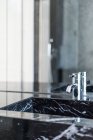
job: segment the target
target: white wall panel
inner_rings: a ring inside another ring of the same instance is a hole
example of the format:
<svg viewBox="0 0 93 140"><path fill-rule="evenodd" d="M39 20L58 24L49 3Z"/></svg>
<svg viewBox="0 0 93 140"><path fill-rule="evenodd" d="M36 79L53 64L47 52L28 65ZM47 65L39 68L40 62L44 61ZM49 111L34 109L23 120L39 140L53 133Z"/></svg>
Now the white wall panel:
<svg viewBox="0 0 93 140"><path fill-rule="evenodd" d="M23 86L24 90L28 90L27 89L31 90L34 88L30 86L28 86L30 85L26 83L30 83L34 81L34 0L23 0L23 81L24 85Z"/></svg>
<svg viewBox="0 0 93 140"><path fill-rule="evenodd" d="M13 82L11 83L15 82L20 84L16 84L18 85L16 86L12 84L13 88L20 89L21 85L21 48L22 43L21 38L22 26L22 22L21 18L22 14L22 1L20 0L8 0L7 3L7 23L8 21L7 28L8 28L7 31L7 39L8 37L7 46L8 53L7 56L7 67L8 65L7 72L7 81L9 82ZM8 84L8 89L11 89L11 84Z"/></svg>
<svg viewBox="0 0 93 140"><path fill-rule="evenodd" d="M6 82L6 0L0 0L0 89L5 89L6 85L6 84L3 83Z"/></svg>
<svg viewBox="0 0 93 140"><path fill-rule="evenodd" d="M22 81L24 83L23 87L30 90L33 89L33 85L32 87L28 84L26 83L30 83L34 81L34 0L0 0L0 82L6 82L7 80L7 89L10 90L21 90L22 85ZM1 83L0 85L0 89L5 89L6 85L5 88Z"/></svg>

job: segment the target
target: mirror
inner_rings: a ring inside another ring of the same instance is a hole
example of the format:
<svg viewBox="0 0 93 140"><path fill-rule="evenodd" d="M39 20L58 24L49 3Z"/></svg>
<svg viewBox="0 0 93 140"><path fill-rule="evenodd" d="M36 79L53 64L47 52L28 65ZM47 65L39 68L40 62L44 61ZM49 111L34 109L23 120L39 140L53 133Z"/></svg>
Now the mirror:
<svg viewBox="0 0 93 140"><path fill-rule="evenodd" d="M93 82L93 73L92 75L93 68L93 64L92 66L93 60L92 54L93 50L93 43L92 39L93 33L93 17L92 12L93 12L92 8L93 4L91 0L85 0L87 1L79 0L55 0L55 2L52 0L51 1L51 12L50 16L51 20L50 24L51 26L50 30L51 34L51 39L52 37L54 41L52 45L52 49L54 49L57 54L56 53L56 57L53 53L54 58L52 63L53 67L52 69L53 73L57 73L55 74L53 74L53 81L64 82L68 83L70 82L69 75L71 75L71 73L78 72L86 71L87 73L88 80L90 80L92 84ZM57 75L57 77L54 76Z"/></svg>
<svg viewBox="0 0 93 140"><path fill-rule="evenodd" d="M48 0L29 0L25 1L17 0L4 2L3 0L0 0L0 18L2 22L0 22L0 66L1 64L0 71L0 91L35 92L50 93L55 94L55 93L59 94L64 93L64 96L68 96L67 94L68 88L71 92L73 90L72 87L68 87L68 85L72 85L73 81L73 77L68 76L73 74L78 75L79 72L87 72L87 76L83 82L84 82L87 87L87 91L92 95L93 89L93 73L92 75L93 69L93 41L92 37L93 33L93 4L92 0ZM75 94L77 96L77 87ZM81 80L83 76L81 73Z"/></svg>
<svg viewBox="0 0 93 140"><path fill-rule="evenodd" d="M59 88L61 84L64 88L64 85L72 84L72 78L68 77L73 73L84 72L87 72L87 77L86 81L87 91L92 93L93 91L93 64L93 55L92 57L93 51L93 38L92 40L93 32L93 13L92 15L93 9L93 2L90 0L54 0L43 0L38 4L41 4L40 10L39 15L40 13L39 32L39 59L39 81L44 82L42 83L47 82L51 83L52 89ZM56 91L57 92L62 92L61 89ZM47 66L47 70L46 72L46 68ZM47 54L48 51L48 56Z"/></svg>

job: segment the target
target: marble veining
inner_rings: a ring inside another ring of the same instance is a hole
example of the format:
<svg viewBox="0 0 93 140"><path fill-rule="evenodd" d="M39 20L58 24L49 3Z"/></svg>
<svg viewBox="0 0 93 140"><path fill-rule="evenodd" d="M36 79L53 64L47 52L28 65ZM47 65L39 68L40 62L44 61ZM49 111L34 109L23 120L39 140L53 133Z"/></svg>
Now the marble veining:
<svg viewBox="0 0 93 140"><path fill-rule="evenodd" d="M87 101L78 101L70 100L56 99L50 98L52 99L42 98L35 98L31 97L31 98L26 99L22 101L20 101L16 103L9 105L0 109L5 110L10 110L14 111L29 112L44 114L60 115L64 116L79 117L88 118L93 119L93 102Z"/></svg>
<svg viewBox="0 0 93 140"><path fill-rule="evenodd" d="M4 113L5 111L1 110L0 111L0 140L83 140L81 139L88 140L93 140L93 120L91 119L85 119L83 118L79 120L81 122L72 121L73 120L78 120L78 118L72 118L58 116L41 114L33 113L20 112L20 115L16 113L19 113L19 112L13 111L7 111L6 110L6 114ZM72 120L68 122L70 123L67 123L67 120ZM30 116L26 118L27 115L29 115ZM82 122L85 122L84 125ZM88 122L88 126L87 124ZM90 124L92 125L89 125Z"/></svg>
<svg viewBox="0 0 93 140"><path fill-rule="evenodd" d="M79 126L73 123L69 124L64 124L47 122L43 122L32 120L19 119L15 118L3 117L0 116L0 140L83 140L81 139L88 140L93 140L93 127L84 126Z"/></svg>
<svg viewBox="0 0 93 140"><path fill-rule="evenodd" d="M76 137L80 137L81 138L86 137L88 139L93 139L93 134L89 133L89 134L86 133L92 129L90 128L85 127L85 126L79 129L78 128L78 127L74 125L76 124L72 124L72 125L68 127L68 128L63 131L58 135L51 139L54 140L59 140L64 138L68 140L76 140ZM41 137L36 139L37 140L41 140L41 138L44 140L49 140L49 139L43 136L39 136Z"/></svg>

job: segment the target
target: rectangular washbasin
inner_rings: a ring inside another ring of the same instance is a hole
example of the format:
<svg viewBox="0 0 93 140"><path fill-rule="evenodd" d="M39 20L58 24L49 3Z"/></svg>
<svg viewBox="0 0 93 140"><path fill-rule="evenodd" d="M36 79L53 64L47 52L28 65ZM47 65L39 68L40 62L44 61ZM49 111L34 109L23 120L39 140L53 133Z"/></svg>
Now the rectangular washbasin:
<svg viewBox="0 0 93 140"><path fill-rule="evenodd" d="M93 119L93 102L87 101L82 101L66 100L61 99L45 98L40 98L30 97L32 98L28 98L18 102L16 102L7 106L0 108L2 110L16 111L25 112L45 114L57 115L66 116L75 117L88 118Z"/></svg>

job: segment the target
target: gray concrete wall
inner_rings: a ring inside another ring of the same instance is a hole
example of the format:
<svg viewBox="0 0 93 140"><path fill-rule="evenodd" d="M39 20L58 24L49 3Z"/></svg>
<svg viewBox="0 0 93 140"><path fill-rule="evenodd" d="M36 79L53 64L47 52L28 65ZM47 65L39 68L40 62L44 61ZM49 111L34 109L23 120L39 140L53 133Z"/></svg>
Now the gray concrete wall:
<svg viewBox="0 0 93 140"><path fill-rule="evenodd" d="M50 0L40 0L40 11L39 26L39 77L38 75L39 79L39 82L44 82L42 83L46 82L50 82L50 67L49 69L50 65L50 59L48 55L48 46L50 35Z"/></svg>
<svg viewBox="0 0 93 140"><path fill-rule="evenodd" d="M87 71L89 79L92 81L93 77L93 0L55 0L55 4L54 4L56 7L54 13L54 17L52 17L53 21L52 26L52 34L54 38L55 41L54 46L58 51L58 53L55 59L57 61L54 67L54 69L52 69L53 73L56 73L57 75L57 69L62 69L62 80L70 82L69 81L68 75L72 73L73 72L83 71ZM62 3L63 1L63 5Z"/></svg>
<svg viewBox="0 0 93 140"><path fill-rule="evenodd" d="M87 71L89 79L92 81L93 81L93 0L79 0L79 47L78 45L79 51L79 61L78 66L80 70L84 70Z"/></svg>
<svg viewBox="0 0 93 140"><path fill-rule="evenodd" d="M69 78L69 74L73 72L76 72L78 68L78 18L79 10L78 12L79 7L78 2L77 0L65 0L63 6L63 17L60 18L63 18L63 34L62 41L63 39L62 43L63 42L61 46L60 47L60 55L59 64L59 68L62 68L63 70L63 81L67 81L71 80Z"/></svg>
<svg viewBox="0 0 93 140"><path fill-rule="evenodd" d="M65 81L69 82L70 80L68 76L70 74L73 72L83 71L87 71L89 79L92 81L93 77L93 0L50 0L50 5L51 11L50 9L51 15L51 20L47 14L49 14L49 9L48 4L48 0L40 0L41 2L41 17L37 18L39 21L39 28L38 33L39 31L39 39L37 44L39 53L38 55L39 59L35 60L37 65L39 61L39 66L35 69L38 69L36 73L37 76L38 74L39 80L39 81L46 82L48 81L48 73L45 75L44 71L46 66L49 62L48 61L47 53L47 48L49 36L49 27L50 29L50 36L54 41L52 45L52 52L53 50L52 57L52 68L53 80L54 82L58 82L58 69L62 69L62 79L63 83ZM38 17L38 11L37 13L37 17ZM49 20L50 20L50 26L49 24ZM38 35L36 35L37 37L38 39ZM38 45L39 42L39 47Z"/></svg>

